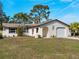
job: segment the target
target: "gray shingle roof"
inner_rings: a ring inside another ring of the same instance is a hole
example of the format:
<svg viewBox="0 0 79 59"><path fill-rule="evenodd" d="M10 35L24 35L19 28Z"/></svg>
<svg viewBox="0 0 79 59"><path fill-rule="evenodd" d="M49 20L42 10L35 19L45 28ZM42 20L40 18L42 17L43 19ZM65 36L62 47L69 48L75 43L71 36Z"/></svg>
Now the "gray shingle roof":
<svg viewBox="0 0 79 59"><path fill-rule="evenodd" d="M55 20L48 21L40 24L23 24L11 23L3 23L2 25L5 27L14 27L23 26L34 27L41 26L48 23L56 21L61 23L67 26L69 26L69 25L59 20L55 19Z"/></svg>
<svg viewBox="0 0 79 59"><path fill-rule="evenodd" d="M3 23L3 25L2 23L3 27L15 27L22 26L26 26L31 27L38 26L38 24L22 24L10 23Z"/></svg>

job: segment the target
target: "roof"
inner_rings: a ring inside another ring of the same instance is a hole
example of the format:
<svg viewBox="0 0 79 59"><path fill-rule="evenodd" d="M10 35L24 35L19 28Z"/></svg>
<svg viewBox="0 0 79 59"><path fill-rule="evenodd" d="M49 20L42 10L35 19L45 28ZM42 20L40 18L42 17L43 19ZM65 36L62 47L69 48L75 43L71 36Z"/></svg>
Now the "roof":
<svg viewBox="0 0 79 59"><path fill-rule="evenodd" d="M22 24L10 23L3 23L3 26L6 27L14 27L23 26L32 27L36 27L40 26L53 22L59 22L69 27L69 25L59 20L55 19L56 20L47 21L43 23L39 24Z"/></svg>
<svg viewBox="0 0 79 59"><path fill-rule="evenodd" d="M48 21L41 24L39 25L41 26L45 24L47 24L53 22L59 22L63 24L64 25L68 26L69 28L69 25L57 19L49 21Z"/></svg>
<svg viewBox="0 0 79 59"><path fill-rule="evenodd" d="M3 23L3 25L2 23L3 27L15 27L22 26L31 27L35 27L39 25L37 24L22 24L10 23Z"/></svg>

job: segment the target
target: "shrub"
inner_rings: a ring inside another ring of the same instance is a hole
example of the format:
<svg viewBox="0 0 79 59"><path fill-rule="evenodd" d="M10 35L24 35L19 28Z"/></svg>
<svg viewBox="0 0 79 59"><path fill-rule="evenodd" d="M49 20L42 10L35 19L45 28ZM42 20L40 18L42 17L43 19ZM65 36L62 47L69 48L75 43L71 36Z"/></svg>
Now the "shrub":
<svg viewBox="0 0 79 59"><path fill-rule="evenodd" d="M23 36L23 28L19 26L19 28L18 26L16 31L18 36Z"/></svg>
<svg viewBox="0 0 79 59"><path fill-rule="evenodd" d="M3 27L0 23L0 31L1 29L2 31Z"/></svg>
<svg viewBox="0 0 79 59"><path fill-rule="evenodd" d="M41 38L41 35L38 35L38 38Z"/></svg>
<svg viewBox="0 0 79 59"><path fill-rule="evenodd" d="M2 39L3 38L1 32L0 35L0 39Z"/></svg>
<svg viewBox="0 0 79 59"><path fill-rule="evenodd" d="M54 35L51 37L56 38L56 36Z"/></svg>

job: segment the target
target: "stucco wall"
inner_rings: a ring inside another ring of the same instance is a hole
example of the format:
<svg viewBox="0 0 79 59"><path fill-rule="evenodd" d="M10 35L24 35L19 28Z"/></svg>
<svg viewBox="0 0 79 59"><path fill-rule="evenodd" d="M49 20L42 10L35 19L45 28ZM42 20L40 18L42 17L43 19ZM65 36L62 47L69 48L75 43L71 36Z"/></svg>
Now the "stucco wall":
<svg viewBox="0 0 79 59"><path fill-rule="evenodd" d="M32 28L28 29L28 32L24 32L24 35L31 36L32 36L32 29L30 29Z"/></svg>
<svg viewBox="0 0 79 59"><path fill-rule="evenodd" d="M56 29L59 27L65 27L65 37L71 36L69 35L71 34L68 27L68 26L65 25L61 23L56 21L57 22L51 22L47 24L45 24L39 27L29 28L28 33L26 32L23 33L26 35L32 36L41 35L39 36L43 37L43 27L48 27L48 31L47 36L49 38L53 36L54 36L58 35L56 33ZM9 33L9 28L4 27L3 30L3 36L10 37L17 36L17 33ZM36 28L39 28L38 33L36 33ZM32 29L34 29L34 33L32 33Z"/></svg>
<svg viewBox="0 0 79 59"><path fill-rule="evenodd" d="M34 29L34 33L32 34L33 36L38 35L40 35L42 38L42 28L40 27L36 27L31 29ZM36 33L36 28L38 28L38 33Z"/></svg>
<svg viewBox="0 0 79 59"><path fill-rule="evenodd" d="M35 37L36 35L40 35L42 38L42 28L40 27L36 27L32 28L29 28L28 33L27 32L23 33L26 35ZM36 33L36 28L38 28L38 33ZM32 34L32 30L33 28L34 32Z"/></svg>
<svg viewBox="0 0 79 59"><path fill-rule="evenodd" d="M53 22L40 26L43 27L48 27L48 31L47 36L48 38L52 36L56 36L56 29L59 27L65 27L65 32L66 30L65 34L65 38L66 37L70 36L70 32L68 26L65 25L59 22ZM53 28L54 25L54 30Z"/></svg>
<svg viewBox="0 0 79 59"><path fill-rule="evenodd" d="M9 28L4 27L3 30L3 34L2 32L3 37L10 37L17 36L17 33L9 33Z"/></svg>

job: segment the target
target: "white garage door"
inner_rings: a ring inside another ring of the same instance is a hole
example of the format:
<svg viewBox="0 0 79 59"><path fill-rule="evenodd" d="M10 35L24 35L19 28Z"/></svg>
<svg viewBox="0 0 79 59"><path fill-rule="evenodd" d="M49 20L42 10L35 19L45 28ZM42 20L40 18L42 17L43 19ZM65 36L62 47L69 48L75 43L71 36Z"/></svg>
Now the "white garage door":
<svg viewBox="0 0 79 59"><path fill-rule="evenodd" d="M57 37L65 37L65 28L63 27L58 27L57 30Z"/></svg>

